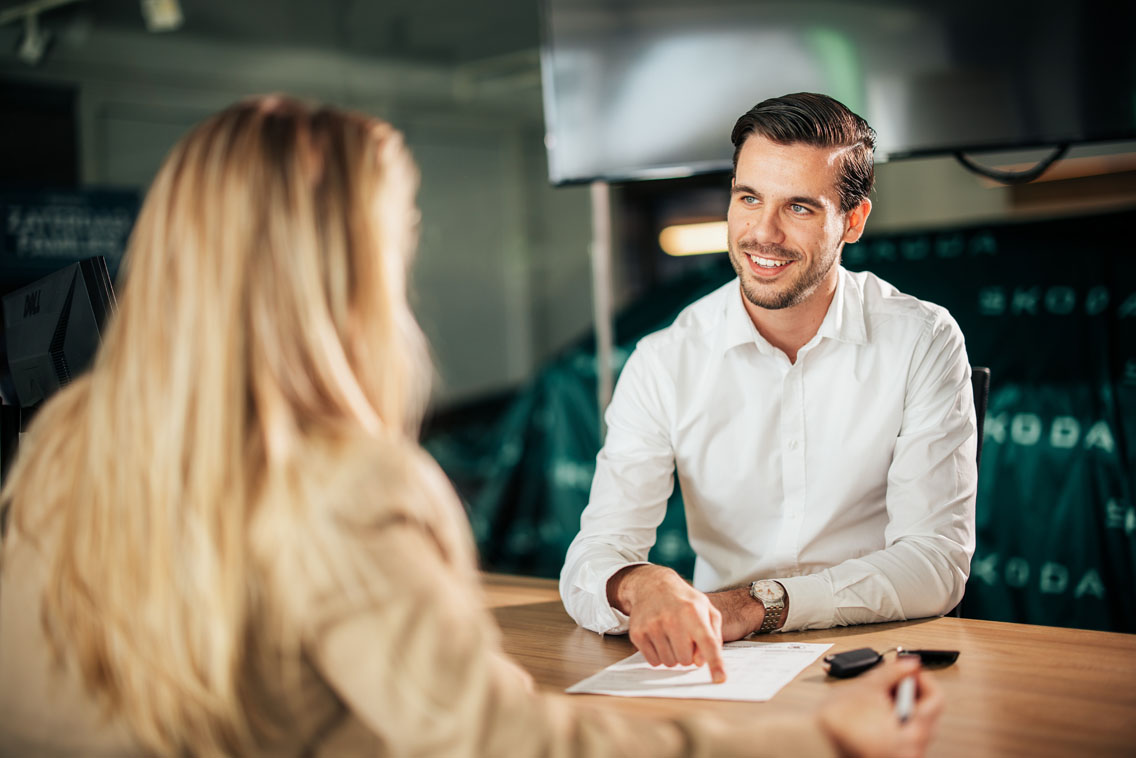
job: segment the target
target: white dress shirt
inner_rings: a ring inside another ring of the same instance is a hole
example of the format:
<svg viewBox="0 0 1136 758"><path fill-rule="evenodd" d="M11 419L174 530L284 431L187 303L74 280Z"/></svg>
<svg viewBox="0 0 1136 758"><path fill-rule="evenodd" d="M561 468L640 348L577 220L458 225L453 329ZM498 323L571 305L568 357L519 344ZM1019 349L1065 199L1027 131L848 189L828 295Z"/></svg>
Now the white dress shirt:
<svg viewBox="0 0 1136 758"><path fill-rule="evenodd" d="M608 428L579 533L568 550L559 586L567 612L582 626L601 633L625 633L629 617L608 605L607 580L625 566L646 562L677 473L684 498L688 535L696 557L693 586L707 593L764 578L779 578L790 598L784 631L932 616L948 612L962 597L974 548L977 436L969 367L962 332L945 309L901 293L871 273L840 270L835 296L816 335L799 350L795 364L759 334L744 308L737 279L687 307L670 326L641 340L624 367L605 417Z"/></svg>

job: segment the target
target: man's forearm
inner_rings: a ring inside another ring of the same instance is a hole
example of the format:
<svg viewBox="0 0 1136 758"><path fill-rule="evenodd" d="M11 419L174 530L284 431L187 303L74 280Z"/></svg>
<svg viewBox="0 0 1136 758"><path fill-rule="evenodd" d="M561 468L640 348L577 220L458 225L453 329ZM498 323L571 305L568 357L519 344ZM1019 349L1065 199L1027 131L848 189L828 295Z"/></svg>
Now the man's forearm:
<svg viewBox="0 0 1136 758"><path fill-rule="evenodd" d="M788 594L797 601L794 613L785 612L786 626L791 631L900 620L939 615L949 610L960 598L966 574L957 564L968 557L963 547L956 547L954 552L925 538L908 537L885 549L852 559L810 575L780 579Z"/></svg>
<svg viewBox="0 0 1136 758"><path fill-rule="evenodd" d="M708 594L709 598L722 615L722 629L724 641L731 641L743 638L760 628L765 618L765 610L763 604L751 596L748 584L741 587ZM785 610L782 614L777 628L781 627L787 617L789 600L786 595Z"/></svg>

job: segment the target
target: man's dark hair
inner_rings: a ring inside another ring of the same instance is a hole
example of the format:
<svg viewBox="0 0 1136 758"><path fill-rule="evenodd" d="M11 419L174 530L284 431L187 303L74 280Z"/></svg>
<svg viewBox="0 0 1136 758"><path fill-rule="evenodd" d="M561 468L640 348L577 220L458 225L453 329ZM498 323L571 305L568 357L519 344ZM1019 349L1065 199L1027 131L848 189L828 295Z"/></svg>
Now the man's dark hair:
<svg viewBox="0 0 1136 758"><path fill-rule="evenodd" d="M730 136L734 146L733 167L735 175L742 145L751 134L757 133L778 144L801 143L819 147L850 147L841 158L838 185L842 213L855 208L872 190L874 183L874 163L875 133L865 120L831 97L813 93L796 93L762 101L738 119Z"/></svg>

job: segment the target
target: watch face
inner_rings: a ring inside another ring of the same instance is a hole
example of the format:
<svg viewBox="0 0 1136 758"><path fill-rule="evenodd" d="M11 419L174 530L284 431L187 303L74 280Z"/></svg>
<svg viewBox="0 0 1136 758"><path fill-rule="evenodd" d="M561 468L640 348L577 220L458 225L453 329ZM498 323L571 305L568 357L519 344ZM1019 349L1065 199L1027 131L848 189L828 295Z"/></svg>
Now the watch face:
<svg viewBox="0 0 1136 758"><path fill-rule="evenodd" d="M764 603L779 603L783 602L785 594L784 590L779 583L771 581L759 581L754 588L754 594Z"/></svg>

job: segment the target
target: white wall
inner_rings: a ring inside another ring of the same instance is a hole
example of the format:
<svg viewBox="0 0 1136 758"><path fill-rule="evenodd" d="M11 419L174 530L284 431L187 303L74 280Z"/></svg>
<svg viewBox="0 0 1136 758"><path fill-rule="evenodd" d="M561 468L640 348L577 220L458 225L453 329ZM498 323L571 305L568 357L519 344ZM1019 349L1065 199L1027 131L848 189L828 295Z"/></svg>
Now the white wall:
<svg viewBox="0 0 1136 758"><path fill-rule="evenodd" d="M538 361L547 358L591 329L593 324L592 279L588 250L592 233L589 189L585 186L551 187L548 182L547 163L542 131L534 130L524 144L523 154L529 198L526 206L528 235L530 243L530 272L534 344Z"/></svg>

